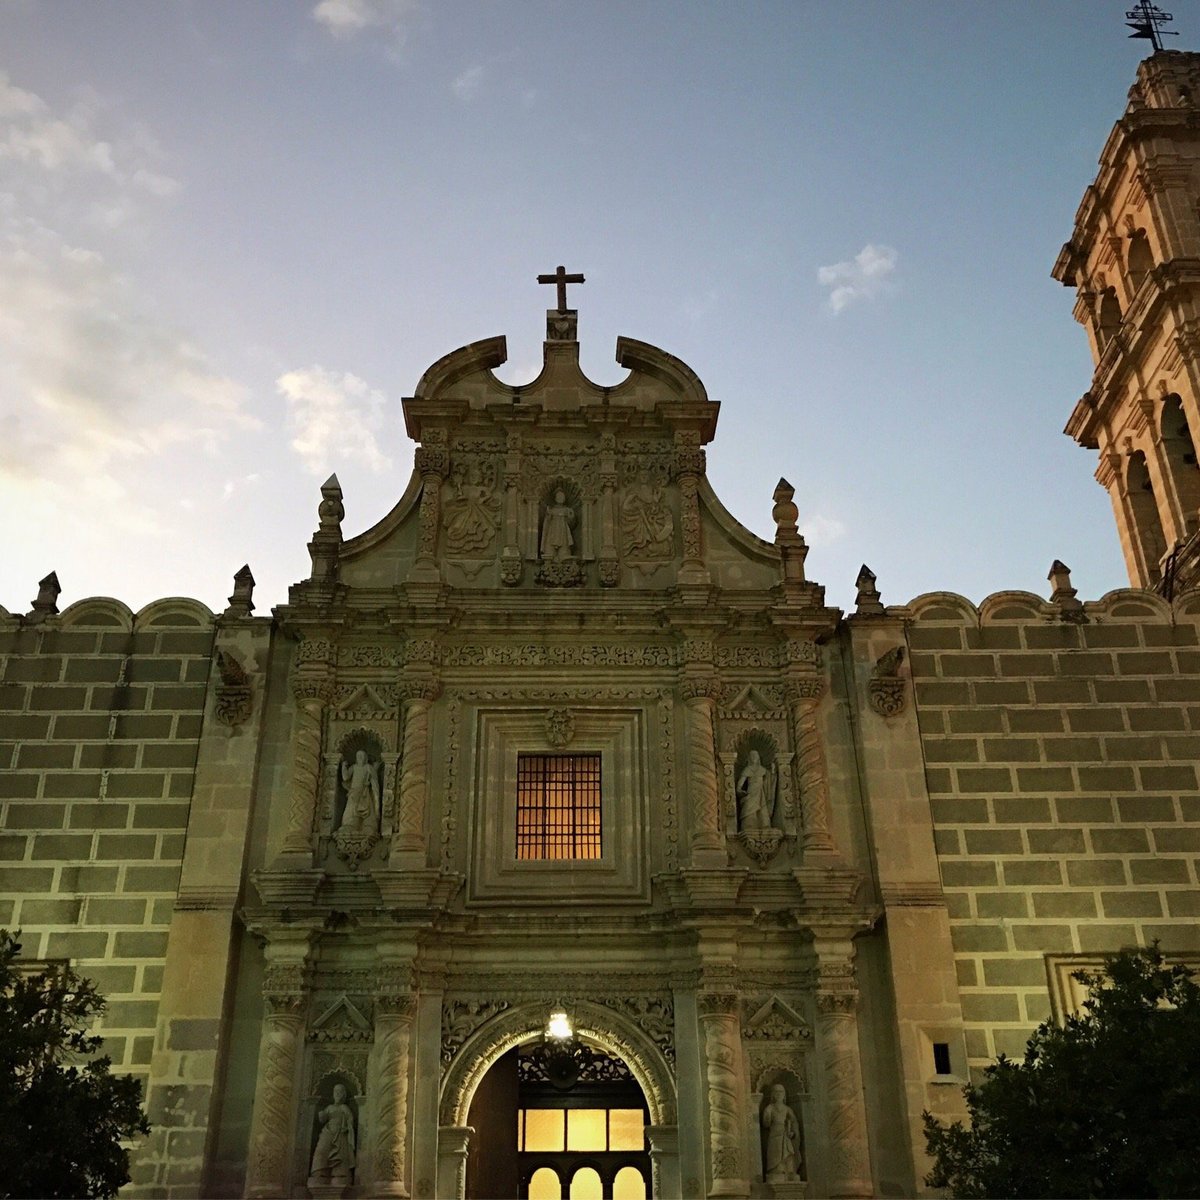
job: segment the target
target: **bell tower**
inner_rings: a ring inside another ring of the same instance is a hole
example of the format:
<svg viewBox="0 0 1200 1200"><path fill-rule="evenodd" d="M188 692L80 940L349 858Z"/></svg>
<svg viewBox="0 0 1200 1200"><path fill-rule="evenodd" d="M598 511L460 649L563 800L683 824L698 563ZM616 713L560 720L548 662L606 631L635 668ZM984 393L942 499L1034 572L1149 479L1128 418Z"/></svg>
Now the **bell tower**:
<svg viewBox="0 0 1200 1200"><path fill-rule="evenodd" d="M1091 385L1076 405L1064 431L1085 448L1100 452L1095 476L1111 497L1131 583L1170 595L1200 582L1200 470L1196 458L1200 433L1200 53L1159 50L1140 64L1123 114L1101 152L1098 174L1079 205L1071 238L1063 247L1053 269L1054 279L1077 290L1074 315L1087 331L1095 365Z"/></svg>

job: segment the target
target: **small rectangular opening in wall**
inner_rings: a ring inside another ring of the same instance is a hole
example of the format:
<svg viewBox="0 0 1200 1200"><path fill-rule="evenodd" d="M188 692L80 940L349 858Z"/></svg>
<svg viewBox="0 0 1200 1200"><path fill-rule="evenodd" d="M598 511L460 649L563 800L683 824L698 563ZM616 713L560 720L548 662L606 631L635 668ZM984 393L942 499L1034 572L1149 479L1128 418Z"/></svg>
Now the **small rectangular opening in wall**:
<svg viewBox="0 0 1200 1200"><path fill-rule="evenodd" d="M944 1042L933 1042L932 1046L935 1075L951 1075L951 1057L949 1044Z"/></svg>

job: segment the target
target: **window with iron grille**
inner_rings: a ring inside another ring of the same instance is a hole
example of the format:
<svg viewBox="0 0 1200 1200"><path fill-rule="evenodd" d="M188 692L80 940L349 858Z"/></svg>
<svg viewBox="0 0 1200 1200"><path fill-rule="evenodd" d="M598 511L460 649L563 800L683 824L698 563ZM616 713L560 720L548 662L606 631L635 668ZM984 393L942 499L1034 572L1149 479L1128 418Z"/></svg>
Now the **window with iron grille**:
<svg viewBox="0 0 1200 1200"><path fill-rule="evenodd" d="M559 755L521 754L517 758L516 854L517 860L564 860L599 859L601 855L601 755L597 753Z"/></svg>

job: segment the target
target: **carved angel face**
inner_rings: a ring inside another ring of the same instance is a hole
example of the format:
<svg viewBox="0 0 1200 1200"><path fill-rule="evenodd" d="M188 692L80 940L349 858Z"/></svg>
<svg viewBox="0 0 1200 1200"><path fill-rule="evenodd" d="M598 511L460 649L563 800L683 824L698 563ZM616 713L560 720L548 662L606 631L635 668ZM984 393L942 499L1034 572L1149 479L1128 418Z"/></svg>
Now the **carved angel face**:
<svg viewBox="0 0 1200 1200"><path fill-rule="evenodd" d="M755 766L761 765L761 761L759 751L755 749L750 749L748 756L748 764Z"/></svg>
<svg viewBox="0 0 1200 1200"><path fill-rule="evenodd" d="M771 1091L771 1098L773 1103L786 1103L787 1099L787 1095L785 1086L777 1083L772 1086Z"/></svg>
<svg viewBox="0 0 1200 1200"><path fill-rule="evenodd" d="M367 755L364 749L359 749L356 753L356 763L359 765L364 765L367 760Z"/></svg>
<svg viewBox="0 0 1200 1200"><path fill-rule="evenodd" d="M347 1092L344 1084L338 1083L333 1087L333 1099L335 1103L345 1103Z"/></svg>

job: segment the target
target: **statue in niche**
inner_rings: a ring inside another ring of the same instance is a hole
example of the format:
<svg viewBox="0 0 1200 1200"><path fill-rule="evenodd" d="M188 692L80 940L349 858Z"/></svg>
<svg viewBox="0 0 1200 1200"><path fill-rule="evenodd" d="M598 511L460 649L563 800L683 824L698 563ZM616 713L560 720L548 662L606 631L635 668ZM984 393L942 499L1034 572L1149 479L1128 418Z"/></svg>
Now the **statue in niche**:
<svg viewBox="0 0 1200 1200"><path fill-rule="evenodd" d="M346 791L346 802L336 834L352 837L372 836L378 833L380 825L380 790L376 764L369 761L366 749L357 749L353 763L343 760L340 767L341 779Z"/></svg>
<svg viewBox="0 0 1200 1200"><path fill-rule="evenodd" d="M333 1086L332 1102L320 1110L317 1115L321 1126L312 1158L308 1187L323 1186L344 1187L350 1185L352 1173L356 1165L356 1142L353 1110L347 1102L347 1090L344 1084L338 1083Z"/></svg>
<svg viewBox="0 0 1200 1200"><path fill-rule="evenodd" d="M574 558L575 541L572 529L576 519L574 509L567 503L566 494L560 487L554 494L553 503L547 505L543 523L540 545L540 554L543 561L562 561Z"/></svg>
<svg viewBox="0 0 1200 1200"><path fill-rule="evenodd" d="M672 550L673 528L673 517L665 501L662 487L651 479L643 469L626 488L621 506L621 522L625 555L630 558L659 558L669 556Z"/></svg>
<svg viewBox="0 0 1200 1200"><path fill-rule="evenodd" d="M775 807L778 780L776 766L773 761L769 767L763 765L759 749L749 749L746 763L738 777L736 787L738 803L738 825L741 832L766 830L772 827Z"/></svg>
<svg viewBox="0 0 1200 1200"><path fill-rule="evenodd" d="M498 501L494 492L493 480L485 477L478 464L456 463L451 475L451 486L455 495L445 505L444 530L446 546L452 553L461 554L486 550L496 534Z"/></svg>
<svg viewBox="0 0 1200 1200"><path fill-rule="evenodd" d="M789 1104L785 1084L775 1083L771 1088L768 1102L763 1107L761 1116L764 1144L764 1176L768 1181L797 1181L802 1161L800 1130L798 1119Z"/></svg>

